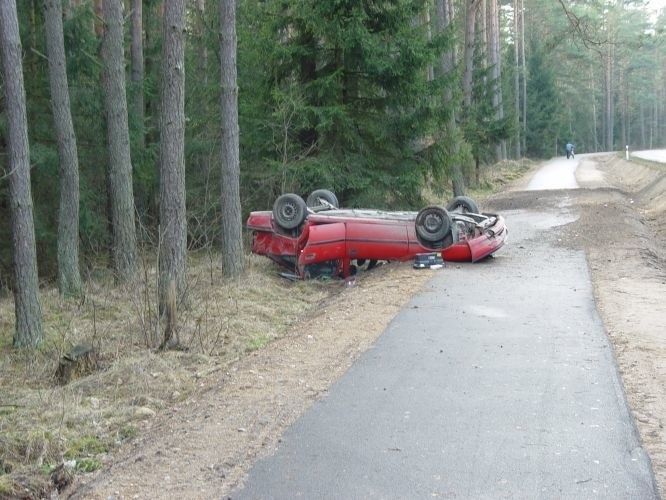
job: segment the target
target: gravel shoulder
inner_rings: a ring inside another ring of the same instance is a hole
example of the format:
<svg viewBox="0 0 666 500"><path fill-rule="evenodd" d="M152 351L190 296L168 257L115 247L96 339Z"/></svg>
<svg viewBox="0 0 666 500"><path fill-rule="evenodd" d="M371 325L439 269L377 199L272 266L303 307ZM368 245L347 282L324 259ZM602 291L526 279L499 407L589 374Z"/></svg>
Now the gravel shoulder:
<svg viewBox="0 0 666 500"><path fill-rule="evenodd" d="M412 269L410 263L386 265L359 276L315 313L297 324L284 337L234 363L230 368L203 378L195 396L145 421L137 437L107 459L104 469L78 479L60 497L75 498L220 498L240 484L253 462L276 448L284 431L375 341L398 311L416 294L436 271ZM666 206L665 168L634 164L610 155L582 160L576 176L581 188L563 192L579 213L579 219L561 228L560 244L585 249L595 289L597 306L613 346L629 402L642 439L651 458L661 494L666 490L666 341L662 333L666 314L666 224L663 217ZM481 203L484 210L530 209L561 202L562 192L519 191L528 180L527 176L512 189Z"/></svg>

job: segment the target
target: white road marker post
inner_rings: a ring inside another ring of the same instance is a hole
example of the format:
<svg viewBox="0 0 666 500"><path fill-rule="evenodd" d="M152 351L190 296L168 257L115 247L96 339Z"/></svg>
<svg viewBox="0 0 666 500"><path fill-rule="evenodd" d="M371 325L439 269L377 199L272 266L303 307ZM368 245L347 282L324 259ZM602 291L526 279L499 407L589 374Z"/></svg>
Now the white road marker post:
<svg viewBox="0 0 666 500"><path fill-rule="evenodd" d="M626 160L629 160L629 146L627 145L625 146L626 154Z"/></svg>

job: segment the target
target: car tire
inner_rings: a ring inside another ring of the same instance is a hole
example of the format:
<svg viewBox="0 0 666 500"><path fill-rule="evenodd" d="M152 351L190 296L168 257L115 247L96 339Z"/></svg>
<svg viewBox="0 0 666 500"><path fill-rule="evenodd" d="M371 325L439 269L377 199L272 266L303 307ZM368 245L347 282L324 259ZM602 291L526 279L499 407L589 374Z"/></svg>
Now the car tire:
<svg viewBox="0 0 666 500"><path fill-rule="evenodd" d="M474 200L466 196L458 196L453 199L447 206L447 210L451 212L466 213L471 213L480 214L478 206Z"/></svg>
<svg viewBox="0 0 666 500"><path fill-rule="evenodd" d="M321 200L325 201L336 208L339 208L339 204L338 200L336 196L332 191L324 189L320 189L312 192L307 198L306 203L307 207L313 208L322 206Z"/></svg>
<svg viewBox="0 0 666 500"><path fill-rule="evenodd" d="M307 216L307 207L305 201L298 195L289 193L281 195L274 203L272 212L274 219L279 227L288 230L294 229L301 225L305 220Z"/></svg>
<svg viewBox="0 0 666 500"><path fill-rule="evenodd" d="M432 243L437 242L444 239L451 229L451 220L447 210L442 207L436 206L428 206L418 212L415 223L417 235L425 241Z"/></svg>

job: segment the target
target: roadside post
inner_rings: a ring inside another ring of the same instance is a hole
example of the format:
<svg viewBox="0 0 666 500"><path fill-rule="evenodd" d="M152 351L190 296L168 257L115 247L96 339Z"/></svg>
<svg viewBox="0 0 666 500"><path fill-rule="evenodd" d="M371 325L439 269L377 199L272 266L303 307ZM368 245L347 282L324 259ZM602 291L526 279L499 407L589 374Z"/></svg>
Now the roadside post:
<svg viewBox="0 0 666 500"><path fill-rule="evenodd" d="M629 146L627 145L625 146L626 154L626 160L629 160Z"/></svg>

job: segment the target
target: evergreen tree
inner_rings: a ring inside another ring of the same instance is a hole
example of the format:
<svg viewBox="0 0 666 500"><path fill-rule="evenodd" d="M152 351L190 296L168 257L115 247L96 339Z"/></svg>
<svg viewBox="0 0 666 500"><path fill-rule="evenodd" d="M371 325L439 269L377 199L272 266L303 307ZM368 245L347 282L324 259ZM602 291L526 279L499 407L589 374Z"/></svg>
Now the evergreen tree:
<svg viewBox="0 0 666 500"><path fill-rule="evenodd" d="M527 156L538 158L551 157L554 152L554 145L557 139L556 131L558 130L558 96L556 90L553 66L545 61L545 56L542 48L535 43L532 43L528 63L527 102L527 119L528 127L526 136Z"/></svg>
<svg viewBox="0 0 666 500"><path fill-rule="evenodd" d="M375 3L353 2L322 2L314 0L297 0L290 2L263 2L255 5L263 20L272 22L263 34L270 37L270 42L255 41L257 49L273 45L273 49L261 62L273 72L266 75L263 85L273 113L269 121L264 120L266 155L271 159L266 166L275 182L265 187L266 170L257 172L252 184L263 189L269 199L286 190L303 193L321 187L333 188L346 204L416 204L419 199L423 176L429 167L422 159L422 141L435 129L436 113L432 107L435 85L426 81L428 65L436 61L437 51L427 41L425 25L418 22L425 6L424 1Z"/></svg>

